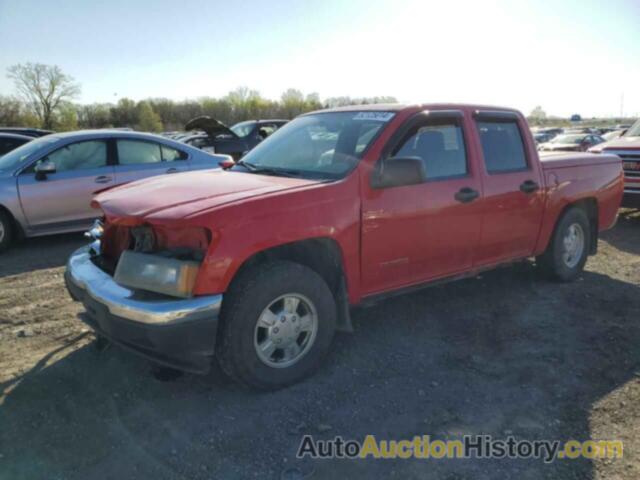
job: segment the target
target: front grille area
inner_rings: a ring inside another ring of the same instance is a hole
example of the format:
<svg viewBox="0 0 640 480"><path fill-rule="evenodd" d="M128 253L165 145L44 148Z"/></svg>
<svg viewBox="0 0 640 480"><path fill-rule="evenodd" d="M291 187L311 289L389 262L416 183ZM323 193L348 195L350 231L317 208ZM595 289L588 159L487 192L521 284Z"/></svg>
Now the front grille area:
<svg viewBox="0 0 640 480"><path fill-rule="evenodd" d="M622 149L618 150L614 149L606 149L601 153L612 154L619 156L623 163L623 170L626 177L640 178L640 149L636 150L626 150Z"/></svg>
<svg viewBox="0 0 640 480"><path fill-rule="evenodd" d="M630 160L623 157L623 168L625 175L633 177L640 177L640 158L637 160Z"/></svg>

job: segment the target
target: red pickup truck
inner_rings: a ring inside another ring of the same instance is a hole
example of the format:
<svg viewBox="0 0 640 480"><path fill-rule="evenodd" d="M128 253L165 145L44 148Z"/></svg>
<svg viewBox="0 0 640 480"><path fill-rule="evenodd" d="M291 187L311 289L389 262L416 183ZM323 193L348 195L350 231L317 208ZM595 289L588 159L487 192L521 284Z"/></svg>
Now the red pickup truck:
<svg viewBox="0 0 640 480"><path fill-rule="evenodd" d="M223 370L234 379L257 389L277 388L299 380L317 368L330 346L335 329L350 330L349 307L433 283L468 276L499 265L534 256L543 271L564 282L578 277L589 255L596 253L598 233L614 225L623 191L622 163L616 155L552 154L540 160L524 117L517 111L494 107L436 104L411 106L383 105L333 109L302 115L282 128L229 168L147 179L100 193L93 202L105 215L90 233L95 243L74 253L67 264L66 281L72 297L86 305L84 319L101 336L163 364L188 371L207 372L215 354Z"/></svg>
<svg viewBox="0 0 640 480"><path fill-rule="evenodd" d="M640 208L640 119L634 125L627 130L624 135L618 138L598 145L589 149L589 152L596 153L601 153L614 154L619 156L623 162L624 178L624 193L621 206L631 208Z"/></svg>

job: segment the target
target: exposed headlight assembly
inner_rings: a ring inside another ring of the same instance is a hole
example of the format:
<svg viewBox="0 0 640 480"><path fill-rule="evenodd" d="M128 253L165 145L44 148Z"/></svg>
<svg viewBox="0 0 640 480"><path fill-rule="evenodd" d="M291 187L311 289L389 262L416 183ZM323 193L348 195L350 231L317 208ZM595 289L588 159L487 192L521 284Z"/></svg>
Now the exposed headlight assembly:
<svg viewBox="0 0 640 480"><path fill-rule="evenodd" d="M178 297L187 298L191 297L200 265L199 263L191 260L182 260L150 254L140 253L128 250L122 252L115 271L114 280L122 286Z"/></svg>

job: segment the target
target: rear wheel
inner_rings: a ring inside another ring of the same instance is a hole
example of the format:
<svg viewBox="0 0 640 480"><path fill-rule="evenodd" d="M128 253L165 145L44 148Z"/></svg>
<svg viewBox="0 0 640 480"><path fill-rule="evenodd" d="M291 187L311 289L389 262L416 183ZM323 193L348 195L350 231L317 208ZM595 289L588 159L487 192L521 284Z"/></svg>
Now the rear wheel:
<svg viewBox="0 0 640 480"><path fill-rule="evenodd" d="M591 238L591 232L589 220L585 212L581 208L573 207L566 212L558 223L548 247L542 256L538 257L537 261L546 273L556 279L563 281L572 281L581 273L587 260Z"/></svg>
<svg viewBox="0 0 640 480"><path fill-rule="evenodd" d="M0 210L0 252L4 251L10 246L13 234L13 225L10 217L5 212Z"/></svg>
<svg viewBox="0 0 640 480"><path fill-rule="evenodd" d="M302 265L285 261L280 261L257 266L241 274L225 295L217 344L216 355L223 371L233 379L253 388L266 390L279 388L298 381L312 373L320 364L328 350L335 331L336 315L335 301L325 281L314 271Z"/></svg>

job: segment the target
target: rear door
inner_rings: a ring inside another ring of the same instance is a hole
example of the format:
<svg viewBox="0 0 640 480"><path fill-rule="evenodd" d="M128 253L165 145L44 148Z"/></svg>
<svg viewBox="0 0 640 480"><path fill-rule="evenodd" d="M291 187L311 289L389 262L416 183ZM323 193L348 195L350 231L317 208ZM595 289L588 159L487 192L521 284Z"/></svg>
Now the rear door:
<svg viewBox="0 0 640 480"><path fill-rule="evenodd" d="M115 169L116 183L121 184L158 175L170 174L189 170L189 164L184 153L157 142L132 138L116 138L114 145L116 162Z"/></svg>
<svg viewBox="0 0 640 480"><path fill-rule="evenodd" d="M18 186L21 204L30 228L34 230L60 230L81 228L89 224L97 213L90 206L94 192L114 184L114 167L108 164L107 143L104 139L77 142L66 145L48 154L34 163L18 176ZM35 175L35 165L48 160L56 166L56 172L41 176Z"/></svg>
<svg viewBox="0 0 640 480"><path fill-rule="evenodd" d="M474 259L474 264L480 266L531 255L535 247L542 218L544 203L540 166L537 155L531 144L525 141L527 125L525 121L515 113L503 112L477 111L475 115L476 130L484 167L481 172L484 195L480 244Z"/></svg>

